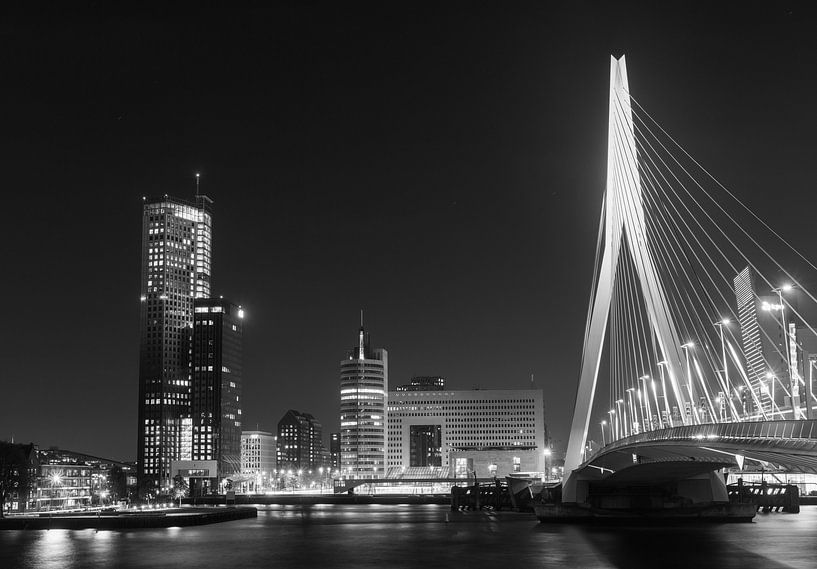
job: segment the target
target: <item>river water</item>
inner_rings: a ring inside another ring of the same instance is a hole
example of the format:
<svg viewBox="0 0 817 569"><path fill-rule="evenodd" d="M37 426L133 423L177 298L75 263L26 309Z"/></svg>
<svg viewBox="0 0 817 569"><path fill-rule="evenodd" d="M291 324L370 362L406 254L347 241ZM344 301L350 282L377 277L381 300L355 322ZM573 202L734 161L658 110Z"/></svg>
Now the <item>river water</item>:
<svg viewBox="0 0 817 569"><path fill-rule="evenodd" d="M532 514L477 512L450 512L446 506L432 505L395 506L391 505L319 505L315 506L259 506L259 518L197 527L123 531L65 530L0 532L0 569L98 568L233 567L241 569L266 568L408 568L523 569L544 567L599 568L766 568L817 568L817 507L804 507L800 514L759 514L752 524L662 526L658 527L606 527L539 524Z"/></svg>

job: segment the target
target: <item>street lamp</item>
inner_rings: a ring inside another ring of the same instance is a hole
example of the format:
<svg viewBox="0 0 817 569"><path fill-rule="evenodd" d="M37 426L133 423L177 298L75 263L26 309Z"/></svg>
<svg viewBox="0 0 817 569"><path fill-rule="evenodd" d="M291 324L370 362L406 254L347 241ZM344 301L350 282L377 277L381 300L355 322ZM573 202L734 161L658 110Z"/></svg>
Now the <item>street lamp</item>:
<svg viewBox="0 0 817 569"><path fill-rule="evenodd" d="M610 417L611 429L611 439L619 439L618 423L615 417L616 411L613 409L607 411Z"/></svg>
<svg viewBox="0 0 817 569"><path fill-rule="evenodd" d="M620 411L619 417L622 427L621 431L624 437L629 436L628 432L627 423L626 409L624 406L624 399L619 399L615 401L617 406L616 409ZM619 409L618 405L622 405L621 409Z"/></svg>
<svg viewBox="0 0 817 569"><path fill-rule="evenodd" d="M606 446L606 444L604 428L608 421L604 420L603 419L600 423L601 432L602 438L602 442L603 442L602 446Z"/></svg>
<svg viewBox="0 0 817 569"><path fill-rule="evenodd" d="M546 447L543 452L544 456L545 474L545 482L548 482L549 478L548 461L548 459L551 455L551 449L547 447Z"/></svg>
<svg viewBox="0 0 817 569"><path fill-rule="evenodd" d="M693 390L693 382L691 373L690 354L689 350L694 348L695 344L691 341L679 346L685 351L686 367L686 374L687 388L690 398L690 404L692 412L692 417L696 425L701 423Z"/></svg>
<svg viewBox="0 0 817 569"><path fill-rule="evenodd" d="M794 286L790 284L785 284L780 287L772 288L772 292L777 293L779 300L782 327L783 331L785 358L789 372L791 400L793 419L797 419L801 418L801 413L799 407L799 379L793 359L796 360L796 346L790 337L785 312L785 302L783 296L783 292L788 292L793 290Z"/></svg>
<svg viewBox="0 0 817 569"><path fill-rule="evenodd" d="M49 510L53 509L53 502L56 490L55 491L55 487L58 488L61 483L61 475L59 472L55 472L50 475L51 490L50 503Z"/></svg>
<svg viewBox="0 0 817 569"><path fill-rule="evenodd" d="M661 361L656 363L659 367L661 377L662 395L664 402L664 406L668 423L670 427L674 427L672 420L669 404L666 388L665 374L664 367L668 365L668 363L665 359Z"/></svg>
<svg viewBox="0 0 817 569"><path fill-rule="evenodd" d="M728 402L733 419L739 420L737 411L732 402L731 394L732 390L728 369L725 346L725 341L723 327L730 324L730 319L725 318L712 324L718 328L722 347L723 382L722 386Z"/></svg>
<svg viewBox="0 0 817 569"><path fill-rule="evenodd" d="M636 410L634 402L633 393L635 390L635 388L631 387L626 390L629 398L630 412L630 423L632 426L631 430L632 434L638 434L639 429Z"/></svg>
<svg viewBox="0 0 817 569"><path fill-rule="evenodd" d="M644 426L649 425L651 431L654 427L652 420L652 412L650 404L649 396L648 383L647 383L650 379L650 375L644 375L639 378L643 383L644 396L648 418ZM656 407L657 405L657 398L656 400Z"/></svg>

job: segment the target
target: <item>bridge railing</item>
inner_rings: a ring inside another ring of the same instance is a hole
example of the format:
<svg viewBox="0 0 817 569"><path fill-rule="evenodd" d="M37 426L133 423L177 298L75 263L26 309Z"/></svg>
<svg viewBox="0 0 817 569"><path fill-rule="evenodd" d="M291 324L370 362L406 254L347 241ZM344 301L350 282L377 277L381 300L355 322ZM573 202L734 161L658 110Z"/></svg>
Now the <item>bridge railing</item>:
<svg viewBox="0 0 817 569"><path fill-rule="evenodd" d="M682 426L644 432L615 440L600 449L588 459L621 448L643 443L648 443L658 441L685 441L766 439L811 440L817 439L817 420L783 420L779 421L744 422L734 423L716 423Z"/></svg>

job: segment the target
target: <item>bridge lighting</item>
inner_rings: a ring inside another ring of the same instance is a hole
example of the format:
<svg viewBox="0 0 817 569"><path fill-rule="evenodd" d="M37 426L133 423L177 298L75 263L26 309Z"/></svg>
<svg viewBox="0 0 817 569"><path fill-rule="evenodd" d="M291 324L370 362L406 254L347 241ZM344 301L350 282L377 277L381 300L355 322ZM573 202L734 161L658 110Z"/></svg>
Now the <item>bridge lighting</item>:
<svg viewBox="0 0 817 569"><path fill-rule="evenodd" d="M785 292L791 291L793 288L793 286L792 285L787 283L787 284L782 285L781 289Z"/></svg>

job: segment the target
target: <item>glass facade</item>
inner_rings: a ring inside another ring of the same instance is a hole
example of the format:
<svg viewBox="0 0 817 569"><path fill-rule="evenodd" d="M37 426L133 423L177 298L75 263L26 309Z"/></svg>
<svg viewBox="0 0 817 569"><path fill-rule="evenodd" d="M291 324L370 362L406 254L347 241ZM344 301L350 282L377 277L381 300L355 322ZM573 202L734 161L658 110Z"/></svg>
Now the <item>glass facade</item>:
<svg viewBox="0 0 817 569"><path fill-rule="evenodd" d="M388 377L387 351L383 349L370 350L368 337L361 326L359 333L358 347L350 352L347 359L340 362L340 436L341 472L343 476L354 478L379 478L385 476L386 458L385 454Z"/></svg>
<svg viewBox="0 0 817 569"><path fill-rule="evenodd" d="M191 371L194 299L209 296L212 247L212 221L208 198L200 196L194 204L166 196L158 199L145 199L143 206L142 239L138 432L137 456L139 477L144 485L166 489L170 488L170 461L182 458L185 451L185 440L190 438Z"/></svg>
<svg viewBox="0 0 817 569"><path fill-rule="evenodd" d="M191 406L192 416L192 460L214 460L218 462L220 478L241 472L241 451L242 413L241 402L242 380L242 364L243 308L222 299L196 299L194 304L192 394Z"/></svg>

